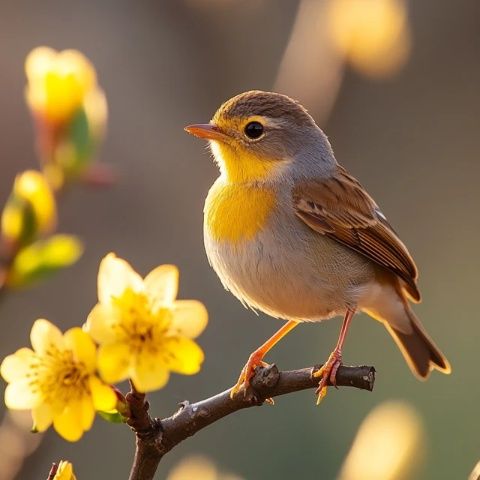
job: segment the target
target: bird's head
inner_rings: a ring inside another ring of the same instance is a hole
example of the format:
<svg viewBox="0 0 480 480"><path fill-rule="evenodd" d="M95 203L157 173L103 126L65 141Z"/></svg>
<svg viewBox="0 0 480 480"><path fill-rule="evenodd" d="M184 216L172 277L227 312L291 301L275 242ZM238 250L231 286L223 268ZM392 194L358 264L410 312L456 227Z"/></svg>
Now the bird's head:
<svg viewBox="0 0 480 480"><path fill-rule="evenodd" d="M187 132L198 137L209 140L212 151L222 173L230 182L247 182L267 179L286 171L287 167L298 164L321 162L324 156L330 163L333 158L328 141L304 107L287 96L270 92L250 91L238 95L225 102L216 112L210 123L190 125L185 128Z"/></svg>

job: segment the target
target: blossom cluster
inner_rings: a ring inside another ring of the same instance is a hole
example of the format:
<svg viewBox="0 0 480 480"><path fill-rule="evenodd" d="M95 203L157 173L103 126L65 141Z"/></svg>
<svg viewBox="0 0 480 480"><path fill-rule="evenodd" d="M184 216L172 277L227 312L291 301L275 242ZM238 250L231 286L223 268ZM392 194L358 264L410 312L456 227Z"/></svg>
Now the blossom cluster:
<svg viewBox="0 0 480 480"><path fill-rule="evenodd" d="M199 371L204 357L203 352L194 340L206 327L208 316L204 304L194 300L177 300L179 271L174 265L160 265L143 278L124 260L110 253L101 261L98 276L98 300L82 328L74 327L63 333L47 319L38 319L33 325L30 336L31 348L22 348L4 359L0 368L0 374L8 383L5 393L5 403L9 409L31 410L34 430L43 432L51 426L66 440L75 441L91 428L96 412L121 412L125 405L123 395L111 385L130 378L137 392L147 392L161 388L167 383L170 372L191 375Z"/></svg>
<svg viewBox="0 0 480 480"><path fill-rule="evenodd" d="M0 215L0 288L13 288L26 286L76 262L82 253L83 245L76 236L55 234L57 219L56 193L70 183L89 180L98 183L108 181L108 169L94 162L95 152L103 136L107 118L107 106L104 93L98 85L95 69L88 59L78 51L70 50L59 52L47 47L38 47L31 51L25 62L27 81L25 93L26 102L34 121L37 149L40 161L40 170L27 170L17 175L12 190Z"/></svg>

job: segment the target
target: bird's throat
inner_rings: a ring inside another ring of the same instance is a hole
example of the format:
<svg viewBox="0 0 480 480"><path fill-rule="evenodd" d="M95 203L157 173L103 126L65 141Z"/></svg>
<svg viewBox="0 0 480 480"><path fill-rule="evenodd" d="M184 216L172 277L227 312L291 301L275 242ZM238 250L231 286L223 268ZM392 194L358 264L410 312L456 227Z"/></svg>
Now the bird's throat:
<svg viewBox="0 0 480 480"><path fill-rule="evenodd" d="M222 173L228 181L233 183L248 182L262 180L270 175L278 164L276 161L264 157L260 158L253 153L247 150L238 150L229 145L215 141L214 140L211 144L211 149L216 161L218 164Z"/></svg>

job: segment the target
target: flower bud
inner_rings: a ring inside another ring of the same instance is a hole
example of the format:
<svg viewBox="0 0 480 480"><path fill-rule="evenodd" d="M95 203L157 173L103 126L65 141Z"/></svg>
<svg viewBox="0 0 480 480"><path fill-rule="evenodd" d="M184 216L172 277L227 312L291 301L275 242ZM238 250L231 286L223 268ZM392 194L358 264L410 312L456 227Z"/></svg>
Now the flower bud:
<svg viewBox="0 0 480 480"><path fill-rule="evenodd" d="M60 461L54 477L53 476L53 480L76 480L76 476L75 476L71 462L65 461L61 460L63 461Z"/></svg>
<svg viewBox="0 0 480 480"><path fill-rule="evenodd" d="M56 203L52 192L44 176L39 172L33 170L29 170L18 175L15 180L13 190L2 213L1 220L2 235L7 242L19 246L27 244L39 237L53 230L56 224Z"/></svg>
<svg viewBox="0 0 480 480"><path fill-rule="evenodd" d="M93 65L79 52L75 50L67 50L59 52L47 47L37 47L26 58L25 67L28 83L26 90L26 99L31 111L53 123L63 123L68 122L83 104L86 95L96 87L96 74Z"/></svg>
<svg viewBox="0 0 480 480"><path fill-rule="evenodd" d="M98 87L95 69L89 60L77 50L66 50L59 52L47 47L37 47L26 57L25 68L27 78L26 101L34 117L38 140L38 147L45 173L54 189L60 189L65 182L82 178L92 163L96 149L103 137L107 118L107 104L104 92Z"/></svg>

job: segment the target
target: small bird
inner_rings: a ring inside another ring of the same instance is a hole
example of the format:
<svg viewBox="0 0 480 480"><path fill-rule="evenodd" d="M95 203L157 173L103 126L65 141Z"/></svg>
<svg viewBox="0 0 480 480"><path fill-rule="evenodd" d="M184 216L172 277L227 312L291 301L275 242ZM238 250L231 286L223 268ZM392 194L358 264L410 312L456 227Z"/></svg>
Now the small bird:
<svg viewBox="0 0 480 480"><path fill-rule="evenodd" d="M420 294L417 285L417 268L410 254L375 202L357 180L338 164L327 138L304 107L287 96L272 92L250 91L233 97L222 105L208 124L197 124L184 127L188 133L208 140L220 174L208 193L204 210L204 242L209 261L223 283L244 305L287 321L274 335L251 354L231 392L232 396L248 385L256 367L264 364L263 357L285 335L302 322L318 322L340 315L344 317L338 341L327 361L319 372L318 403L326 395L328 382L335 384L336 373L342 361L342 349L348 329L355 312L362 311L383 323L397 344L414 375L425 380L433 369L450 374L449 362L432 341L410 307L410 302L420 302Z"/></svg>

